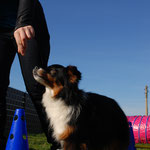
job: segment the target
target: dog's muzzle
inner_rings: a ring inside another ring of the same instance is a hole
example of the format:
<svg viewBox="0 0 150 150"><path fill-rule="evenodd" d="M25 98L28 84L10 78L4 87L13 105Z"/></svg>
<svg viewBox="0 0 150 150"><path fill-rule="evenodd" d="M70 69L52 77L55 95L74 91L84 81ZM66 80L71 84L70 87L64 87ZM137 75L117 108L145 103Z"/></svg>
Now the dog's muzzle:
<svg viewBox="0 0 150 150"><path fill-rule="evenodd" d="M36 66L33 70L33 75L37 75L37 72L39 68Z"/></svg>

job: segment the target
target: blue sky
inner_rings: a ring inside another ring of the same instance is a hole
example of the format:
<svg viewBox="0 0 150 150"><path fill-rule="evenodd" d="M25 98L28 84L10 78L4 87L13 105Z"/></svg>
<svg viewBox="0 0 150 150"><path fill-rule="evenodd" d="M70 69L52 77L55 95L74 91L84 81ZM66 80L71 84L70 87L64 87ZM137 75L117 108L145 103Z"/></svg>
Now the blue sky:
<svg viewBox="0 0 150 150"><path fill-rule="evenodd" d="M144 91L145 85L150 85L150 11L150 0L75 0L65 0L61 1L55 0L41 0L42 5L45 13L50 34L51 34L51 53L48 65L57 63L64 65L76 65L82 73L82 79L80 83L80 88L86 91L91 91L114 98L120 105L127 115L145 115L145 96ZM20 67L18 62L18 58L16 57L12 67L10 79L10 86L19 90L26 91L25 88L20 71Z"/></svg>

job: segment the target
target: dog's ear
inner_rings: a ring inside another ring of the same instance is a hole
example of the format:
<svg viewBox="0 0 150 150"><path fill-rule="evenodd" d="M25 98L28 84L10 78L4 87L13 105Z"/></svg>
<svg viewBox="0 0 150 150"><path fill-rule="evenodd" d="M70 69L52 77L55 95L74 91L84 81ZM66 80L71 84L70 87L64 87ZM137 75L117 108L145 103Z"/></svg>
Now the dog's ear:
<svg viewBox="0 0 150 150"><path fill-rule="evenodd" d="M79 80L81 80L81 74L78 70L76 66L67 66L66 69L67 69L67 73L69 76L69 81L72 83L78 83Z"/></svg>

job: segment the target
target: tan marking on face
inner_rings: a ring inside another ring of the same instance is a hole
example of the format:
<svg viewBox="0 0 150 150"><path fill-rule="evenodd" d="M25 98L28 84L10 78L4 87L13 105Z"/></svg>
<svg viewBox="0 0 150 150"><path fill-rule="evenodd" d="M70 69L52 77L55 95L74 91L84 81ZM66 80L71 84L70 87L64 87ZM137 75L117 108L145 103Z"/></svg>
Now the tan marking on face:
<svg viewBox="0 0 150 150"><path fill-rule="evenodd" d="M43 83L48 86L54 90L54 96L55 96L61 91L62 87L61 85L57 85L56 83L56 79L52 77L49 73L46 73L43 69L39 69L37 72L40 77L43 78L44 82L43 80Z"/></svg>
<svg viewBox="0 0 150 150"><path fill-rule="evenodd" d="M75 131L75 127L71 126L68 126L65 131L61 134L59 138L61 139L59 140L65 140Z"/></svg>
<svg viewBox="0 0 150 150"><path fill-rule="evenodd" d="M55 82L55 78L54 78L49 74L47 72L46 76L49 82L49 86L52 88L54 88Z"/></svg>
<svg viewBox="0 0 150 150"><path fill-rule="evenodd" d="M53 89L54 95L52 96L56 97L60 92L63 88L63 86L61 84L57 85L54 81L53 85Z"/></svg>

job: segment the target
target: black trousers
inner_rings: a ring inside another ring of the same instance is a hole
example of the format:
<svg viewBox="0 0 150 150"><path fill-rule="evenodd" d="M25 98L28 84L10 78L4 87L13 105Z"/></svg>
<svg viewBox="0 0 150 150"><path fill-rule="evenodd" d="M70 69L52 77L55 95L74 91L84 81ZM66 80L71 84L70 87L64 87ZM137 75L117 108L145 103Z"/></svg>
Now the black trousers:
<svg viewBox="0 0 150 150"><path fill-rule="evenodd" d="M44 87L42 86L34 80L32 73L32 71L35 66L42 67L46 67L49 55L50 49L49 39L44 39L44 37L42 37L43 39L38 40L35 38L31 40L29 40L27 44L27 48L25 56L20 56L22 55L18 54L20 64L23 77L25 83L26 89L30 96L39 116L39 118L41 122L42 127L47 137L48 141L49 142L53 143L51 137L51 133L49 132L48 134L48 124L46 120L46 117L44 109L42 106L41 101L42 95L44 91ZM12 33L0 33L0 137L2 137L5 126L6 120L6 103L5 96L6 98L6 93L9 83L9 78L11 66L14 59L15 55L17 52L17 48L15 40Z"/></svg>

